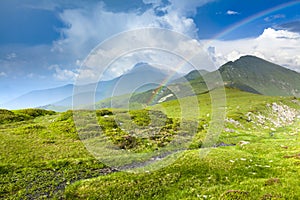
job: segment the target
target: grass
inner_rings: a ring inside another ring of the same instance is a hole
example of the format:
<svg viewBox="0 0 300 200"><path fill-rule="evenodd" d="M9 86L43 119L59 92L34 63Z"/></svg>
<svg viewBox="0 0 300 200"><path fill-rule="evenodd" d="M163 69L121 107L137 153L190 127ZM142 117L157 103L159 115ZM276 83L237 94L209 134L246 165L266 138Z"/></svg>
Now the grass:
<svg viewBox="0 0 300 200"><path fill-rule="evenodd" d="M170 166L161 170L150 173L136 174L121 172L103 177L78 182L72 185L67 188L66 197L72 199L83 199L87 198L94 199L200 199L262 199L266 196L277 197L283 199L294 199L299 197L299 179L296 177L300 170L299 163L295 160L286 160L272 154L265 157L261 155L254 154L258 149L248 149L244 150L237 147L233 147L227 148L224 147L216 149L212 149L209 155L203 159L199 159L199 153L197 150L189 151L182 157ZM264 148L264 150L270 150L270 145ZM282 151L278 145L277 150ZM281 181L271 181L277 179Z"/></svg>
<svg viewBox="0 0 300 200"><path fill-rule="evenodd" d="M36 117L34 113L30 113L26 121L18 119L13 122L2 124L0 130L0 178L1 182L0 193L0 198L12 199L59 198L63 196L63 190L65 186L79 179L99 176L105 166L93 158L87 151L79 139L75 131L70 118L66 117L69 113L56 114L44 111L48 114ZM17 113L25 113L22 111L14 111Z"/></svg>
<svg viewBox="0 0 300 200"><path fill-rule="evenodd" d="M211 114L210 93L199 95L197 99L200 109L199 113L184 116L189 120L199 122L196 134L185 152L173 163L161 169L142 173L115 172L93 157L87 150L77 134L71 111L60 113L39 110L21 111L12 111L0 110L0 198L11 199L42 199L46 198L63 199L298 199L300 195L300 158L299 135L300 119L296 117L293 123L281 122L281 126L275 127L271 115L278 116L269 105L287 105L291 111L299 112L300 108L299 100L291 97L271 97L247 93L232 89L227 89L226 119L223 130L218 138L216 146L208 149L209 153L204 157L200 157L205 150L200 148L205 140L210 124ZM107 137L122 151L137 152L150 152L166 146L179 134L176 130L181 119L180 105L178 100L173 100L139 110L133 110L128 113L121 109L105 109L96 111L97 121ZM156 125L163 124L166 137L162 134L154 138L148 137L142 138L138 135L128 135L114 120L118 117L117 123L122 121L124 129L130 130L133 126L146 131L154 124L153 119L156 118ZM92 124L84 124L84 130L92 134L86 138L96 138L100 135ZM186 97L180 100L187 108L192 109L195 105L191 97ZM262 124L258 116L266 116ZM248 118L247 113L251 113L252 119ZM122 118L125 114L131 118ZM248 142L244 145L241 141Z"/></svg>

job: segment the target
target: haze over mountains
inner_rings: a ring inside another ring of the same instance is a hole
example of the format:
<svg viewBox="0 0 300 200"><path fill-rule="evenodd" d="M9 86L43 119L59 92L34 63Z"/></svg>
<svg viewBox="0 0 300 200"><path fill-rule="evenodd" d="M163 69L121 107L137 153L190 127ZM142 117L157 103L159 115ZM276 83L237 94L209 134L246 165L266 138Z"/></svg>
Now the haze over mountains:
<svg viewBox="0 0 300 200"><path fill-rule="evenodd" d="M133 105L147 106L182 97L197 95L208 92L208 89L205 80L217 80L217 74L219 72L224 82L224 87L233 88L252 93L271 96L293 96L300 97L300 74L294 71L288 69L254 56L244 56L233 62L229 62L221 66L217 71L209 72L201 70L199 71L195 70L190 72L184 76L171 82L171 83L158 89L153 89L142 93L134 94L130 96L122 96L117 98L107 99L96 104L96 108L106 108L111 106L110 103L115 102L113 107L122 108L127 106L128 102ZM191 85L192 91L190 88Z"/></svg>
<svg viewBox="0 0 300 200"><path fill-rule="evenodd" d="M135 92L142 92L154 88L167 77L169 76L167 72L158 69L146 63L137 63L133 68L123 75L108 81L99 81L98 83L79 86L75 88L83 92L79 95L83 98L80 100L84 105L87 95L94 95L96 101L102 100L111 96L116 96L128 93ZM11 109L17 109L33 107L43 107L47 108L52 106L56 107L55 110L59 107L66 107L70 108L72 105L72 99L73 91L75 87L72 83L71 84L60 87L43 90L32 91L17 98L0 106L1 107ZM173 77L178 79L179 75L178 74ZM143 87L139 86L143 85Z"/></svg>
<svg viewBox="0 0 300 200"><path fill-rule="evenodd" d="M296 72L275 64L254 56L244 56L233 62L229 62L221 66L218 70L222 77L225 86L239 89L245 91L264 95L275 96L300 96L300 74ZM168 73L158 69L146 63L139 63L130 70L130 71L123 75L114 79L93 84L81 86L83 93L79 94L83 105L87 95L94 95L96 102L111 97L127 94L138 93L136 99L144 99L151 94L160 83L168 77ZM13 109L31 107L40 107L57 110L64 110L72 108L72 97L74 85L67 85L61 87L44 90L34 91L28 93L12 101L1 106L5 108ZM203 76L213 79L217 71L209 72L201 70L199 71L192 71L180 78L176 75L177 79L171 81L169 85L174 85L185 93L185 86L188 82L195 88L196 94L208 91L204 81ZM171 100L172 95L166 88L161 97L169 95ZM97 88L95 93L93 88ZM186 96L191 95L186 92Z"/></svg>

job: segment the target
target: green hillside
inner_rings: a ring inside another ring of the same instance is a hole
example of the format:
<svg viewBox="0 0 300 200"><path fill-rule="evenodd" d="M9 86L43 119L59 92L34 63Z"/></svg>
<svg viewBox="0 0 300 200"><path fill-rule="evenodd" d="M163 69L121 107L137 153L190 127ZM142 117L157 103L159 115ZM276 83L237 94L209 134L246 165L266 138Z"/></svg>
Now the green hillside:
<svg viewBox="0 0 300 200"><path fill-rule="evenodd" d="M221 75L225 87L230 88L235 88L247 92L271 96L291 96L300 97L300 74L296 72L275 64L254 56L244 56L233 62L229 62L221 66L218 70L211 72L203 70L194 70L188 73L183 77L173 80L166 85L159 87L152 85L144 85L142 90L137 90L130 94L124 94L103 99L104 98L102 93L97 92L94 94L97 99L102 99L95 104L96 108L126 108L129 101L131 108L142 108L151 105L184 97L202 94L208 92L208 87L206 81L210 81L210 88L213 84ZM67 102L54 104L41 107L41 108L59 111L65 111L72 108L72 99L70 96ZM108 97L112 90L110 87L104 87L108 93L104 96ZM86 102L84 100L87 95L94 95L90 93L86 95L81 95L83 98L82 102ZM146 73L148 78L151 77L151 74ZM128 91L121 88L120 91ZM142 81L138 83L142 85Z"/></svg>
<svg viewBox="0 0 300 200"><path fill-rule="evenodd" d="M165 86L140 93L135 93L131 95L125 95L106 99L97 103L96 107L99 108L115 107L120 108L127 106L128 102L136 107L140 107L141 108L149 105L153 105L162 102L159 100L168 101L179 98L207 93L208 89L205 80L217 80L217 73L220 73L226 88L235 88L247 92L271 96L291 96L300 97L300 74L296 72L272 63L256 57L254 56L244 56L233 62L229 62L220 67L217 71L209 72L201 70L199 71L195 70L190 72L183 77L175 80ZM115 105L110 105L112 101ZM168 97L165 100L164 97Z"/></svg>
<svg viewBox="0 0 300 200"><path fill-rule="evenodd" d="M252 88L253 91L256 91L261 94L275 96L300 96L300 74L296 72L272 63L256 57L252 56L244 56L239 59L233 62L229 62L220 67L219 71L226 85L231 86L242 89L246 86L248 87L248 90Z"/></svg>
<svg viewBox="0 0 300 200"><path fill-rule="evenodd" d="M299 163L300 100L292 97L276 97L258 95L244 92L234 89L226 89L227 100L225 126L217 142L206 157L200 158L199 153L203 151L202 145L209 127L211 109L209 93L198 95L200 115L195 119L199 124L196 135L188 146L188 150L174 163L165 168L156 171L136 174L125 172L117 171L96 160L86 149L78 137L72 116L72 111L57 113L35 109L15 111L0 110L0 198L7 199L42 199L46 198L67 199L296 199L300 196ZM177 100L172 100L140 110L130 111L132 122L147 131L151 122L149 114L155 115L158 122L162 119L167 119L163 125L163 131L153 137L140 137L136 135L129 135L118 128L114 116L123 116L127 111L120 109L100 110L96 112L97 120L104 133L113 143L116 147L124 151L144 152L155 151L168 145L178 133L177 123L181 116L180 107ZM188 106L193 107L189 96L182 99ZM92 125L86 124L86 130L94 130ZM87 114L92 111L79 111Z"/></svg>

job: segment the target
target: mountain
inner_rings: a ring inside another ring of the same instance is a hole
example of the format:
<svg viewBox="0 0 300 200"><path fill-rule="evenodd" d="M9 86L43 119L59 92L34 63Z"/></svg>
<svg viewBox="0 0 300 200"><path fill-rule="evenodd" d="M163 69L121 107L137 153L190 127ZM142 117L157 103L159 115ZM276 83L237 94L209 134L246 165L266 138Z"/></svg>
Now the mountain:
<svg viewBox="0 0 300 200"><path fill-rule="evenodd" d="M221 75L226 86L232 87L251 92L255 93L259 93L264 95L275 96L300 96L300 74L296 72L275 64L254 56L244 56L233 62L229 62L220 67L218 71L219 71Z"/></svg>
<svg viewBox="0 0 300 200"><path fill-rule="evenodd" d="M293 96L300 97L300 74L296 72L275 64L254 56L244 56L233 62L229 62L223 65L217 70L213 72L201 71L194 70L182 77L175 80L165 87L156 88L142 93L135 94L131 97L127 96L121 96L117 98L113 98L117 105L117 107L121 107L129 101L133 104L138 105L151 105L181 97L196 95L208 92L208 89L204 80L216 80L217 73L220 73L223 79L225 87L238 89L242 91L258 94L272 96ZM111 99L97 102L97 107L109 107L109 103ZM191 86L194 90L189 90Z"/></svg>
<svg viewBox="0 0 300 200"><path fill-rule="evenodd" d="M53 101L49 104L41 107L45 109L50 109L58 111L61 111L72 108L72 100L76 99L76 105L86 105L91 103L91 99L95 98L95 101L99 101L110 97L122 95L127 94L138 93L146 91L158 87L160 83L164 81L168 76L169 72L154 67L146 63L137 63L133 68L126 73L114 79L106 81L101 81L97 83L86 86L80 86L79 90L76 86L76 88L81 92L77 92L73 98L72 94L60 99ZM180 76L176 75L173 77L176 78ZM95 93L93 88L97 88Z"/></svg>
<svg viewBox="0 0 300 200"><path fill-rule="evenodd" d="M195 70L191 71L187 74L182 77L179 78L174 80L174 81L171 82L173 83L178 83L188 81L196 80L201 79L203 80L203 76L209 73L209 71L203 70Z"/></svg>
<svg viewBox="0 0 300 200"><path fill-rule="evenodd" d="M74 85L71 84L60 87L42 90L38 90L32 91L10 101L1 105L0 106L5 108L12 109L35 107L44 105L49 104L60 99L62 99L68 96L72 95L73 90L73 86Z"/></svg>
<svg viewBox="0 0 300 200"><path fill-rule="evenodd" d="M193 71L189 73L182 78L176 80L175 83L181 85L184 83L192 85L196 92L205 90L205 80L216 80L217 73L220 73L226 87L235 88L244 91L252 93L265 95L272 96L293 96L300 97L300 74L294 71L254 56L246 55L248 56L243 56L233 62L231 61L223 65L217 70L213 72L205 73L201 71Z"/></svg>
<svg viewBox="0 0 300 200"><path fill-rule="evenodd" d="M236 88L245 91L258 94L273 96L300 96L300 74L296 72L254 56L244 56L233 62L229 62L221 66L218 70L213 72L201 71L192 71L180 78L177 77L170 81L167 88L159 89L159 84L168 78L169 72L158 69L146 63L138 63L133 68L123 75L114 79L110 80L82 86L76 88L80 91L75 98L81 105L85 105L91 103L89 100L95 97L95 102L113 97L125 95L126 99L118 98L121 102L125 102L130 98L133 100L144 104L150 102L151 96L156 96L157 99L151 99L152 105L162 100L170 100L175 98L174 92L182 97L208 92L205 80L209 79L213 81L217 71L221 74L226 87ZM14 108L39 107L61 111L71 108L72 104L74 85L66 85L66 86L44 90L33 91L1 106L7 108ZM107 101L105 101L103 105L107 106ZM194 91L189 90L191 85ZM130 96L124 94L132 94ZM97 90L94 92L94 87ZM155 93L160 92L160 94Z"/></svg>
<svg viewBox="0 0 300 200"><path fill-rule="evenodd" d="M73 91L75 87L77 91L78 91L76 98L78 100L83 104L90 103L90 99L95 97L96 101L110 97L135 92L141 92L156 88L159 84L161 82L168 77L167 72L161 70L150 65L146 63L137 63L133 68L123 75L111 80L105 81L101 81L97 83L85 85L74 87L75 86L71 84L60 87L43 90L32 91L17 98L11 101L0 106L1 107L12 109L16 109L34 107L38 107L46 109L52 109L60 111L72 108ZM96 87L96 93L94 91ZM86 98L89 96L90 98Z"/></svg>

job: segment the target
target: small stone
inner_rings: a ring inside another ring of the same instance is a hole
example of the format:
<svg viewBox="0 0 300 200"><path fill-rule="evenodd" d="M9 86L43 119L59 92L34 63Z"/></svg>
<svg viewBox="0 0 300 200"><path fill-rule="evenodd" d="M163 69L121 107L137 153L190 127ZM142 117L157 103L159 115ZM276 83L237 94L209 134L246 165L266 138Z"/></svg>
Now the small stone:
<svg viewBox="0 0 300 200"><path fill-rule="evenodd" d="M280 145L281 148L288 149L288 146Z"/></svg>
<svg viewBox="0 0 300 200"><path fill-rule="evenodd" d="M250 142L246 141L241 141L237 144L242 147L245 145L250 144Z"/></svg>

